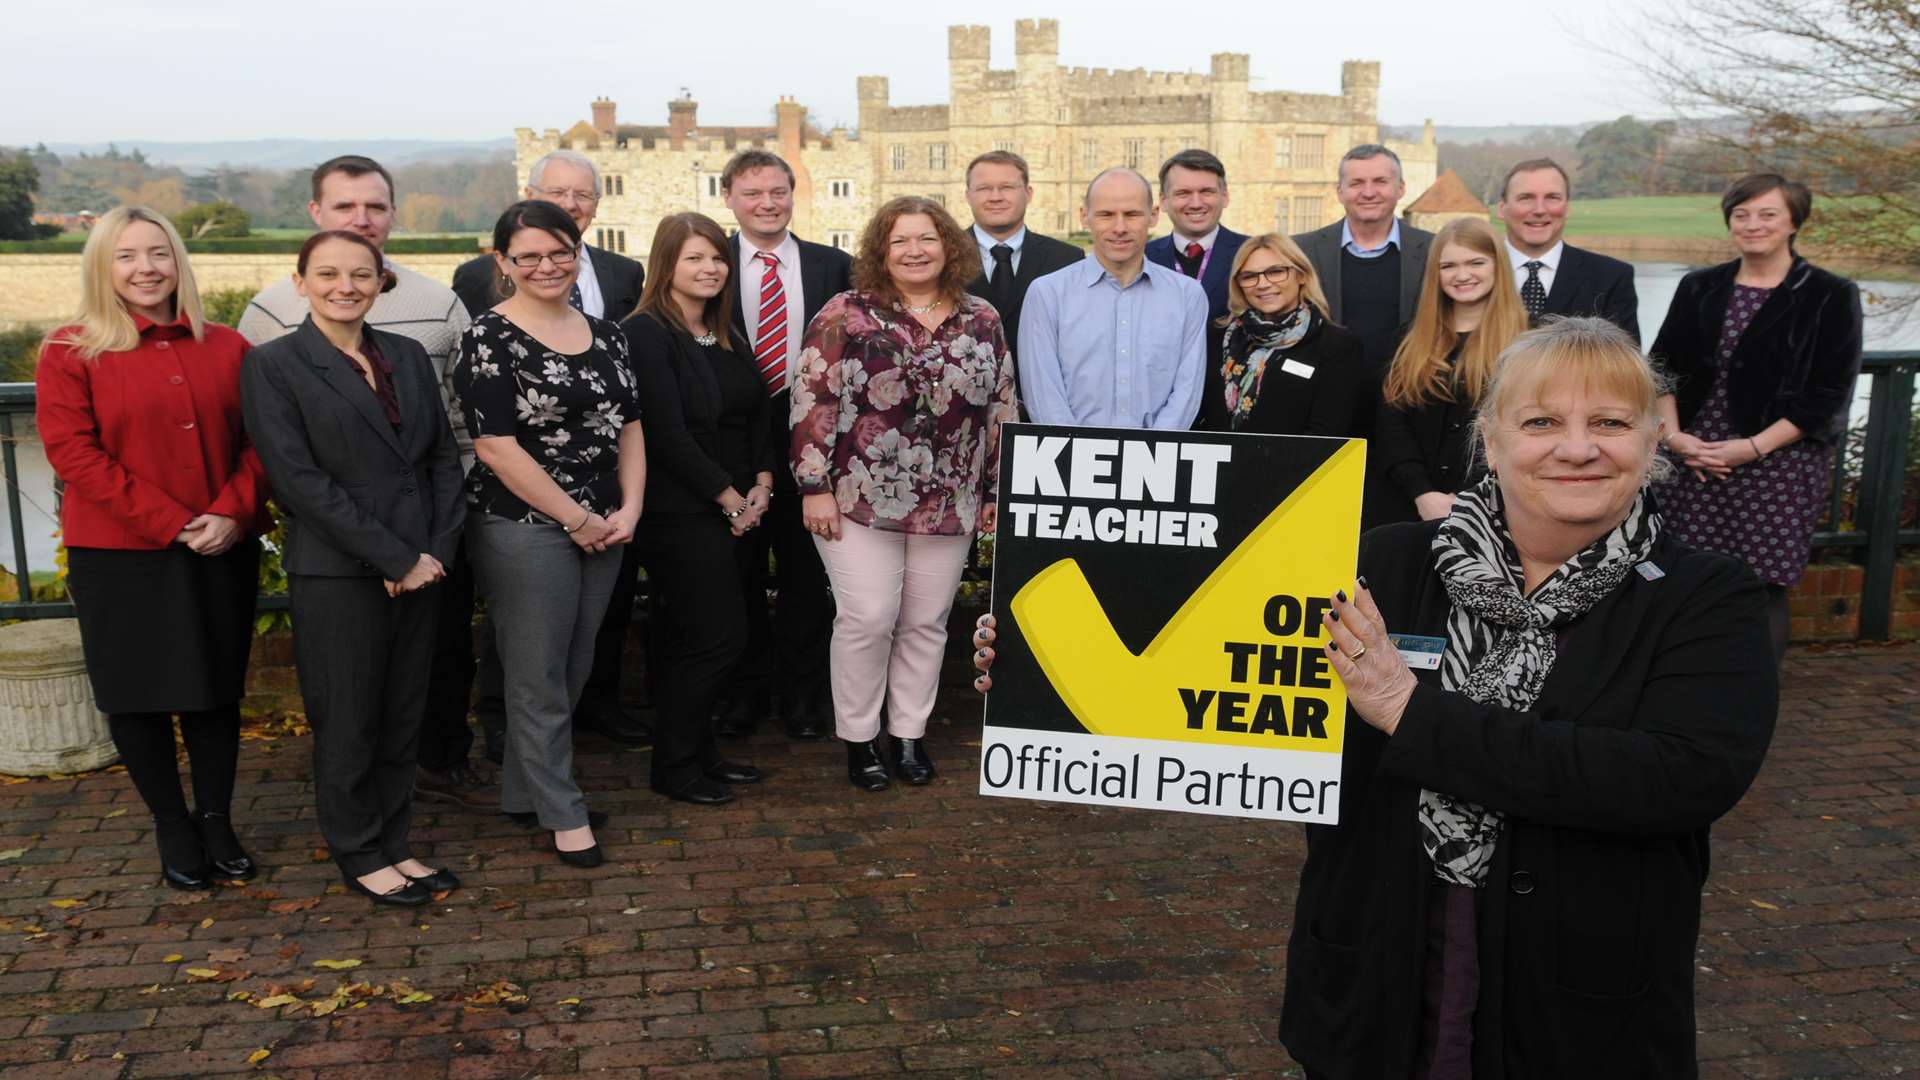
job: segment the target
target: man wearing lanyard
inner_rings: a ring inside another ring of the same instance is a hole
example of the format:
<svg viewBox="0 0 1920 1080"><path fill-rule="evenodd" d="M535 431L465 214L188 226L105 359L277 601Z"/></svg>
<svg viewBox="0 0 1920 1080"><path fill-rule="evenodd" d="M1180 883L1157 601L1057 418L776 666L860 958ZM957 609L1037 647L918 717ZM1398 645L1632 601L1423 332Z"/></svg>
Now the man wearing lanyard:
<svg viewBox="0 0 1920 1080"><path fill-rule="evenodd" d="M1146 259L1199 281L1209 299L1209 324L1227 314L1228 276L1235 256L1246 237L1219 224L1229 200L1224 164L1214 155L1202 149L1187 149L1166 160L1159 172L1160 200L1172 227L1172 233L1147 244Z"/></svg>

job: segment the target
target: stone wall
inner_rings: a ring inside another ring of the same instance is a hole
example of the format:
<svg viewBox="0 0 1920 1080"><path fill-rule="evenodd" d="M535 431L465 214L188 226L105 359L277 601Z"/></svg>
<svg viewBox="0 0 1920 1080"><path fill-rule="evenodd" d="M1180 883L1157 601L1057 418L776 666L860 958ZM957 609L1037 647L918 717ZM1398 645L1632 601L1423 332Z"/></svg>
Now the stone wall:
<svg viewBox="0 0 1920 1080"><path fill-rule="evenodd" d="M0 325L47 324L63 320L79 309L80 297L80 254L0 254ZM201 254L192 256L191 263L201 293L232 288L258 290L292 273L295 256L291 254ZM471 255L424 254L400 257L396 260L410 269L448 284L455 268Z"/></svg>

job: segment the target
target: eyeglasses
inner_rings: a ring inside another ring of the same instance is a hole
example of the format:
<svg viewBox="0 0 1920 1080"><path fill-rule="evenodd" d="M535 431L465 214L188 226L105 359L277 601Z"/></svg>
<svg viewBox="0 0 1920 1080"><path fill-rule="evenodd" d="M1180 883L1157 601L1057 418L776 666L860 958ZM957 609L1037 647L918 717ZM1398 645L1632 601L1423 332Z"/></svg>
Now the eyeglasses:
<svg viewBox="0 0 1920 1080"><path fill-rule="evenodd" d="M600 199L600 194L596 191L573 190L564 188L539 189L539 194L549 201L558 203L570 197L575 202L581 204L594 204Z"/></svg>
<svg viewBox="0 0 1920 1080"><path fill-rule="evenodd" d="M1242 272L1236 276L1237 283L1243 288L1252 288L1264 279L1270 284L1275 285L1284 284L1295 272L1295 268L1285 264L1277 264L1260 270Z"/></svg>
<svg viewBox="0 0 1920 1080"><path fill-rule="evenodd" d="M515 256L505 256L506 260L519 268L529 270L537 268L543 260L550 261L555 268L564 269L574 264L577 259L577 252L572 250L564 250L551 253L528 253Z"/></svg>

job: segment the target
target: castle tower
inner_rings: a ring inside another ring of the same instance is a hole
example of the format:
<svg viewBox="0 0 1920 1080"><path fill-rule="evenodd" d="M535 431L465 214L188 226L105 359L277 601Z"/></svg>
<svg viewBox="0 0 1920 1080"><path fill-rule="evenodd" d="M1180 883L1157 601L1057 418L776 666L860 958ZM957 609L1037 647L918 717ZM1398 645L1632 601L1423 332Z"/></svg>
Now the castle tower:
<svg viewBox="0 0 1920 1080"><path fill-rule="evenodd" d="M804 160L804 130L807 108L789 96L783 95L775 105L777 140L777 152L789 164L795 175L793 195L795 231L805 236L812 229L813 185L810 172Z"/></svg>
<svg viewBox="0 0 1920 1080"><path fill-rule="evenodd" d="M955 126L985 123L988 107L984 97L990 56L990 29L983 26L956 25L948 27L950 84L950 122Z"/></svg>
<svg viewBox="0 0 1920 1080"><path fill-rule="evenodd" d="M1380 80L1380 66L1379 62L1347 61L1342 64L1341 88L1352 122L1370 127L1377 127Z"/></svg>
<svg viewBox="0 0 1920 1080"><path fill-rule="evenodd" d="M670 146L673 151L679 151L687 148L687 143L697 126L697 102L684 93L680 98L671 100L668 104Z"/></svg>
<svg viewBox="0 0 1920 1080"><path fill-rule="evenodd" d="M1057 125L1060 97L1058 56L1059 46L1058 21L1051 19L1017 20L1015 28L1016 85L1019 89L1017 106L1019 121L1022 125L1042 124Z"/></svg>
<svg viewBox="0 0 1920 1080"><path fill-rule="evenodd" d="M1246 122L1250 117L1249 85L1250 81L1250 56L1243 53L1217 53L1212 55L1209 80L1211 89L1210 118L1213 124ZM1216 153L1220 152L1218 132L1212 137L1216 144L1213 148Z"/></svg>
<svg viewBox="0 0 1920 1080"><path fill-rule="evenodd" d="M611 139L616 135L616 102L600 96L591 103L592 127L604 137Z"/></svg>

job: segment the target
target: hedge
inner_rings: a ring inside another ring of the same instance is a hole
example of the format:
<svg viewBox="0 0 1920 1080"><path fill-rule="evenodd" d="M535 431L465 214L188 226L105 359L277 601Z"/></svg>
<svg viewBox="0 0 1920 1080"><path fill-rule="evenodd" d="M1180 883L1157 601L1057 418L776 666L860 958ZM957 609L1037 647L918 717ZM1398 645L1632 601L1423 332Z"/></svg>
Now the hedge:
<svg viewBox="0 0 1920 1080"><path fill-rule="evenodd" d="M247 237L243 238L199 238L185 241L189 252L197 254L297 254L304 239L297 237ZM480 254L479 241L473 237L390 238L384 249L390 255L426 254ZM23 241L0 241L0 254L80 254L84 245L84 239L63 237L58 239Z"/></svg>

